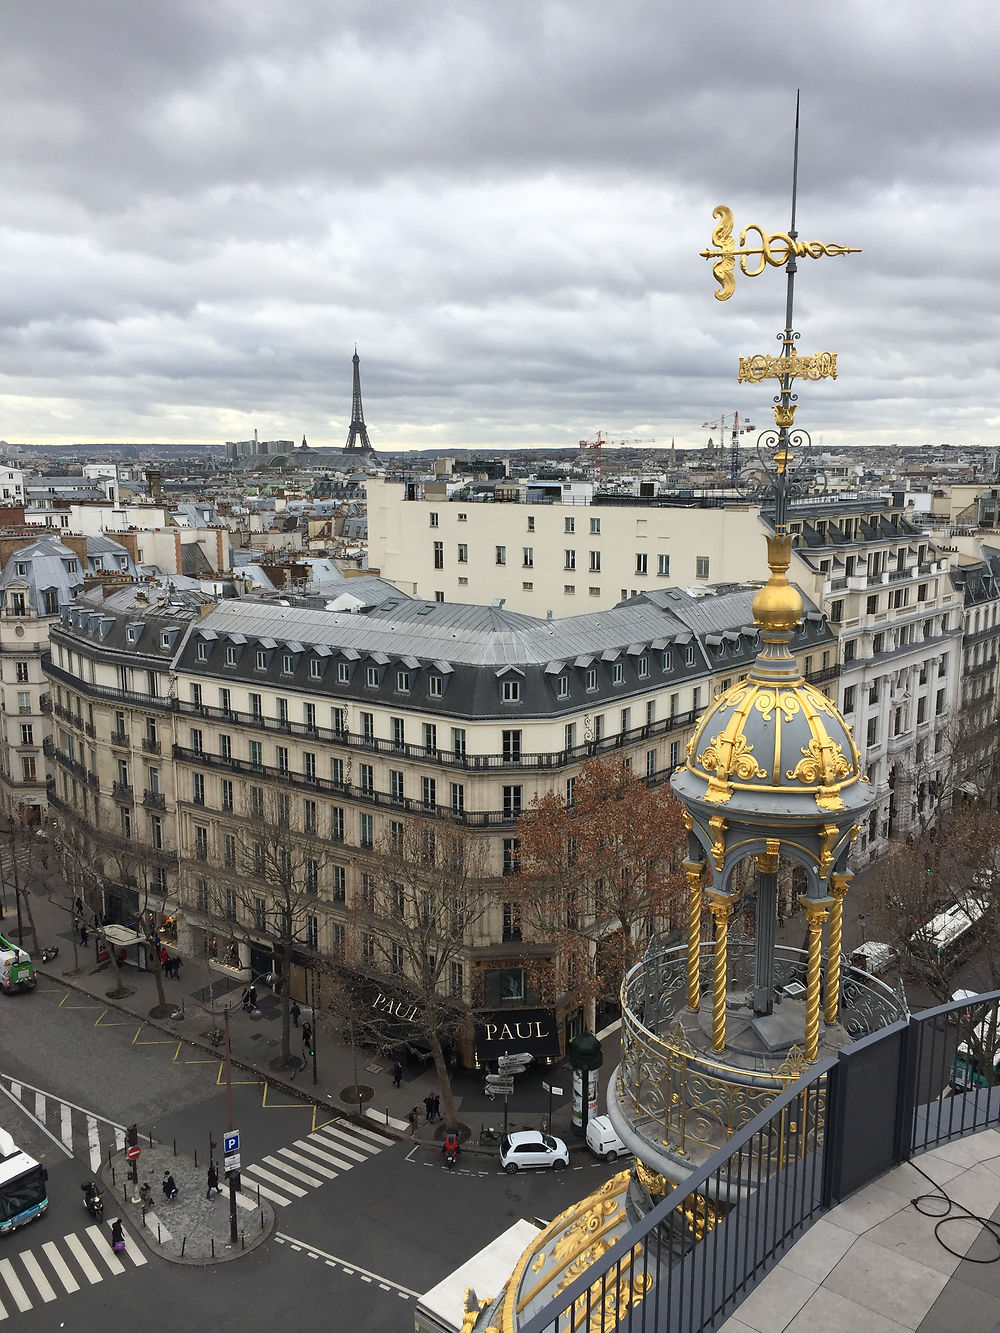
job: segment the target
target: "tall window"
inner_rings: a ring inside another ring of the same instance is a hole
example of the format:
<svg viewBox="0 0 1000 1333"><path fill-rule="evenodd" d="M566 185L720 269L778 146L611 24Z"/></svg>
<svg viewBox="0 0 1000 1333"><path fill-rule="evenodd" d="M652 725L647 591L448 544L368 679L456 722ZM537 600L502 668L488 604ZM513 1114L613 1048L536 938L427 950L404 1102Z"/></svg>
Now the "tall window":
<svg viewBox="0 0 1000 1333"><path fill-rule="evenodd" d="M317 830L317 805L315 801L307 799L303 803L303 831L309 834L315 834Z"/></svg>
<svg viewBox="0 0 1000 1333"><path fill-rule="evenodd" d="M503 729L502 734L502 758L505 763L520 762L522 751L522 733L520 729Z"/></svg>
<svg viewBox="0 0 1000 1333"><path fill-rule="evenodd" d="M374 845L374 838L373 815L363 813L360 817L360 846L370 848Z"/></svg>
<svg viewBox="0 0 1000 1333"><path fill-rule="evenodd" d="M342 807L333 807L331 810L331 840L335 842L343 842L345 835L345 828L344 811Z"/></svg>
<svg viewBox="0 0 1000 1333"><path fill-rule="evenodd" d="M346 872L345 867L338 865L333 865L333 901L339 903L344 903L346 899Z"/></svg>
<svg viewBox="0 0 1000 1333"><path fill-rule="evenodd" d="M434 809L436 805L436 779L424 776L421 780L421 791L422 803L425 809Z"/></svg>
<svg viewBox="0 0 1000 1333"><path fill-rule="evenodd" d="M660 576L670 576L670 556L667 554L660 554L657 558L657 574Z"/></svg>
<svg viewBox="0 0 1000 1333"><path fill-rule="evenodd" d="M644 552L636 553L635 562L635 573L638 575L645 575L648 571L648 555Z"/></svg>
<svg viewBox="0 0 1000 1333"><path fill-rule="evenodd" d="M462 815L464 812L464 785L459 783L452 782L450 785L450 800L452 813L456 815Z"/></svg>
<svg viewBox="0 0 1000 1333"><path fill-rule="evenodd" d="M452 728L451 734L452 738L452 750L456 757L460 757L464 758L466 754L466 730L463 728Z"/></svg>
<svg viewBox="0 0 1000 1333"><path fill-rule="evenodd" d="M444 569L444 545L443 541L435 541L433 544L433 567L438 570Z"/></svg>
<svg viewBox="0 0 1000 1333"><path fill-rule="evenodd" d="M700 579L706 579L709 577L710 565L710 558L707 556L696 556L696 577Z"/></svg>
<svg viewBox="0 0 1000 1333"><path fill-rule="evenodd" d="M503 815L506 820L519 817L522 812L523 787L519 785L503 785Z"/></svg>
<svg viewBox="0 0 1000 1333"><path fill-rule="evenodd" d="M506 547L498 544L495 549L497 565L506 565Z"/></svg>

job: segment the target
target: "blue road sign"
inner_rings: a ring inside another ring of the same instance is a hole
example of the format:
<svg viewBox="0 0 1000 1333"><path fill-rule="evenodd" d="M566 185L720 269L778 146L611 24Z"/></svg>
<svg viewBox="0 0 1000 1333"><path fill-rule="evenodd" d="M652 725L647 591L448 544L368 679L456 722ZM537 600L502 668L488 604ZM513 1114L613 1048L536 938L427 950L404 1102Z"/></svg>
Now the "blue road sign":
<svg viewBox="0 0 1000 1333"><path fill-rule="evenodd" d="M224 1135L223 1146L225 1155L229 1155L239 1153L240 1149L240 1138L238 1130L229 1130Z"/></svg>

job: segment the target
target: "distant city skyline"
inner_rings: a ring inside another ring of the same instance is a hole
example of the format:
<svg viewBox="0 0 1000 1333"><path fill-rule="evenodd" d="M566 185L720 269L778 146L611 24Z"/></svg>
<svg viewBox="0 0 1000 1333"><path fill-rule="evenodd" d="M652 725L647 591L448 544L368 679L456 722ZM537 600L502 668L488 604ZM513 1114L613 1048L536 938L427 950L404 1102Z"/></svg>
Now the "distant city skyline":
<svg viewBox="0 0 1000 1333"><path fill-rule="evenodd" d="M27 442L223 443L253 435L341 447L351 420L351 357L357 344L370 440L377 450L567 448L596 433L700 448L712 432L701 425L737 410L766 426L771 395L766 385L736 385L737 357L771 349L784 316L780 273L739 281L734 299L720 306L705 259L717 202L772 232L788 227L794 96L802 88L799 236L861 247L861 255L801 262L795 318L803 350L839 352L839 379L806 387L798 421L827 447L999 443L997 249L983 234L996 209L995 59L1000 13L984 0L970 0L954 25L926 0L872 6L856 0L775 23L731 7L693 12L644 0L479 7L412 0L225 4L181 0L167 8L101 0L93 7L55 0L8 13L0 60L5 190L0 198L0 437Z"/></svg>

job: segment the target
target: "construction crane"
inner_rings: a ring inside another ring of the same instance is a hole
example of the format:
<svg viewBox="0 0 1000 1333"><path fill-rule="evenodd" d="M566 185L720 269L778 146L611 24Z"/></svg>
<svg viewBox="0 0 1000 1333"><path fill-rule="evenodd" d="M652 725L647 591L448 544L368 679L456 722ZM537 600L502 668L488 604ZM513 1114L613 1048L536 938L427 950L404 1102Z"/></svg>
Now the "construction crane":
<svg viewBox="0 0 1000 1333"><path fill-rule="evenodd" d="M599 478L603 475L603 468L602 447L605 445L624 446L646 444L655 444L655 439L620 438L608 439L606 432L597 431L593 440L579 440L580 449L591 449L594 453L595 472Z"/></svg>
<svg viewBox="0 0 1000 1333"><path fill-rule="evenodd" d="M755 432L756 428L745 419L741 426L738 412L734 412L732 418L730 460L730 482L735 486L739 477L740 465L739 435ZM729 419L727 415L721 417L716 420L703 423L703 429L725 431ZM714 447L710 438L708 448ZM722 443L720 438L720 447L724 447Z"/></svg>

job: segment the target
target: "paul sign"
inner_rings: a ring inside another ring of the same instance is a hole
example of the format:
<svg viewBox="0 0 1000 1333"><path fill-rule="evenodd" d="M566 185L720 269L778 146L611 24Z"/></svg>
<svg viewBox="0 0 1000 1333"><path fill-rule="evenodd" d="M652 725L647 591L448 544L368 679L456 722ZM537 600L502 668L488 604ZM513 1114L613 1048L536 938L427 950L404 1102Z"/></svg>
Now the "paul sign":
<svg viewBox="0 0 1000 1333"><path fill-rule="evenodd" d="M559 1056L558 1025L553 1011L541 1009L511 1009L477 1014L475 1032L476 1057L480 1062L493 1061L506 1054L528 1052L535 1056Z"/></svg>

